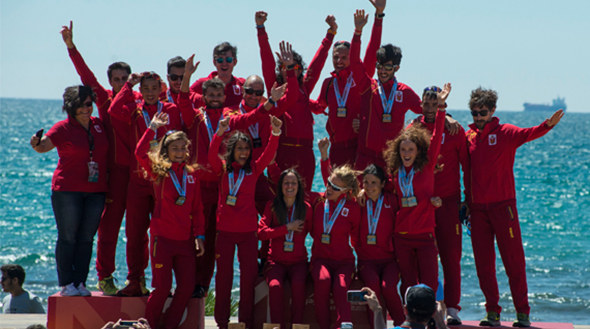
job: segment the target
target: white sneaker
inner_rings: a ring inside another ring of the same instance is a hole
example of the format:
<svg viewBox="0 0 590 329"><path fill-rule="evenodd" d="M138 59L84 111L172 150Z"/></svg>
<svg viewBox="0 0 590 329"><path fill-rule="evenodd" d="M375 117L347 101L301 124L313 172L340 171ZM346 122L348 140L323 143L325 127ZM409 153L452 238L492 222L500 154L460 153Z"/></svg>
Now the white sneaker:
<svg viewBox="0 0 590 329"><path fill-rule="evenodd" d="M78 291L81 296L88 297L92 295L90 291L86 288L84 283L80 283L78 287L77 288Z"/></svg>
<svg viewBox="0 0 590 329"><path fill-rule="evenodd" d="M73 283L71 283L63 287L60 293L61 296L69 297L74 296L80 296L80 291L75 287Z"/></svg>
<svg viewBox="0 0 590 329"><path fill-rule="evenodd" d="M458 315L458 309L454 308L447 308L447 314L446 321L448 325L460 325L462 324L461 320Z"/></svg>

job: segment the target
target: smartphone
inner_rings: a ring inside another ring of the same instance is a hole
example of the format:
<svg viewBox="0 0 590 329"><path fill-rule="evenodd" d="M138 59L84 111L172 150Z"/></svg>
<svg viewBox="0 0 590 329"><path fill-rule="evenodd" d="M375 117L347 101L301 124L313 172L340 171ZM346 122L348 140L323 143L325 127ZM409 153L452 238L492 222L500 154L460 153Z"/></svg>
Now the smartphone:
<svg viewBox="0 0 590 329"><path fill-rule="evenodd" d="M41 141L41 139L43 135L44 130L43 128L41 129L40 130L35 133L37 134L35 134L37 138L39 138L38 142L36 146L39 146Z"/></svg>
<svg viewBox="0 0 590 329"><path fill-rule="evenodd" d="M119 328L133 328L133 325L139 323L139 321L135 320L122 320L121 322L120 320L120 324Z"/></svg>
<svg viewBox="0 0 590 329"><path fill-rule="evenodd" d="M347 300L350 302L366 302L365 296L367 295L367 292L359 290L349 290L347 293Z"/></svg>

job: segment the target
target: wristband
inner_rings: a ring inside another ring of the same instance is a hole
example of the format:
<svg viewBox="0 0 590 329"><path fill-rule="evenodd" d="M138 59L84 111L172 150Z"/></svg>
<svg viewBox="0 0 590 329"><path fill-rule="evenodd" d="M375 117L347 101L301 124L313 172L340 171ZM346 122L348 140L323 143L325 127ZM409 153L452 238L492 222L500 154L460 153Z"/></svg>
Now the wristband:
<svg viewBox="0 0 590 329"><path fill-rule="evenodd" d="M330 33L334 35L338 34L337 33L337 31L333 30L330 28L329 30L328 28L328 33Z"/></svg>
<svg viewBox="0 0 590 329"><path fill-rule="evenodd" d="M385 13L380 13L382 14L376 14L376 18L381 19L385 16Z"/></svg>
<svg viewBox="0 0 590 329"><path fill-rule="evenodd" d="M354 33L358 35L361 35L362 34L362 30L358 30L356 28Z"/></svg>
<svg viewBox="0 0 590 329"><path fill-rule="evenodd" d="M296 64L294 62L293 64L286 66L287 71L288 70L291 70L295 68Z"/></svg>
<svg viewBox="0 0 590 329"><path fill-rule="evenodd" d="M272 98L272 96L267 99L267 100L271 105L275 106L276 104L276 103Z"/></svg>
<svg viewBox="0 0 590 329"><path fill-rule="evenodd" d="M328 158L323 158L322 156L321 161L324 162L328 160Z"/></svg>
<svg viewBox="0 0 590 329"><path fill-rule="evenodd" d="M195 239L203 239L201 240L205 241L205 236L203 235L199 235L195 236Z"/></svg>
<svg viewBox="0 0 590 329"><path fill-rule="evenodd" d="M446 101L444 105L442 105L438 104L438 108L441 109L439 108L446 109L447 108L447 104Z"/></svg>
<svg viewBox="0 0 590 329"><path fill-rule="evenodd" d="M275 133L276 132L272 131L272 135L276 137L280 136L282 132L282 130L279 131L279 132L275 134Z"/></svg>
<svg viewBox="0 0 590 329"><path fill-rule="evenodd" d="M264 28L264 24L260 25L256 25L256 28L261 29L259 28Z"/></svg>

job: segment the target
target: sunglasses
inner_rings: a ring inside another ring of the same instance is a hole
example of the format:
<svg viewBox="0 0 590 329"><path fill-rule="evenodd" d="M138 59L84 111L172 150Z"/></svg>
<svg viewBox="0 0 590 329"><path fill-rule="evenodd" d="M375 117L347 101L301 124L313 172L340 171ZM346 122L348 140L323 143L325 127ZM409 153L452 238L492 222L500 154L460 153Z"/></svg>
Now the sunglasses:
<svg viewBox="0 0 590 329"><path fill-rule="evenodd" d="M168 130L165 134L165 135L162 141L162 145L165 145L165 142L168 136L178 131L174 130Z"/></svg>
<svg viewBox="0 0 590 329"><path fill-rule="evenodd" d="M329 185L333 190L337 192L341 192L347 190L347 188L343 188L336 185L332 182L330 178L328 178L328 181Z"/></svg>
<svg viewBox="0 0 590 329"><path fill-rule="evenodd" d="M475 110L471 110L471 113L473 117L477 117L479 115L483 117L487 116L489 112L489 110L483 110L479 111Z"/></svg>
<svg viewBox="0 0 590 329"><path fill-rule="evenodd" d="M215 58L216 62L220 64L222 64L224 62L224 58L220 57L216 57L218 58ZM232 57L225 57L225 62L228 63L232 63L234 60L234 58Z"/></svg>
<svg viewBox="0 0 590 329"><path fill-rule="evenodd" d="M334 43L334 48L339 47L337 46L343 45L347 47L348 48L350 48L350 42L346 41L336 41L338 42Z"/></svg>
<svg viewBox="0 0 590 329"><path fill-rule="evenodd" d="M171 81L177 81L178 79L182 80L183 79L183 75L180 75L172 74L168 76Z"/></svg>
<svg viewBox="0 0 590 329"><path fill-rule="evenodd" d="M257 96L262 96L264 94L264 90L256 90L252 88L244 88L244 92L249 95L255 94Z"/></svg>
<svg viewBox="0 0 590 329"><path fill-rule="evenodd" d="M301 69L301 67L299 64L295 64L294 68L292 69L299 70ZM287 68L284 64L280 64L280 66L279 66L281 70L286 70Z"/></svg>
<svg viewBox="0 0 590 329"><path fill-rule="evenodd" d="M436 86L431 86L433 87L426 87L424 90L424 92L432 91L435 92L440 92L442 91L441 88L440 88Z"/></svg>
<svg viewBox="0 0 590 329"><path fill-rule="evenodd" d="M379 71L379 69L384 69L388 71L390 71L394 69L396 65L390 64L385 64L385 65L378 63L376 63L376 67Z"/></svg>
<svg viewBox="0 0 590 329"><path fill-rule="evenodd" d="M152 71L147 71L140 74L142 80L144 79L148 79L150 78L155 80L160 81L161 79L159 75Z"/></svg>
<svg viewBox="0 0 590 329"><path fill-rule="evenodd" d="M93 105L93 103L91 102L84 102L83 105L85 107L92 107Z"/></svg>

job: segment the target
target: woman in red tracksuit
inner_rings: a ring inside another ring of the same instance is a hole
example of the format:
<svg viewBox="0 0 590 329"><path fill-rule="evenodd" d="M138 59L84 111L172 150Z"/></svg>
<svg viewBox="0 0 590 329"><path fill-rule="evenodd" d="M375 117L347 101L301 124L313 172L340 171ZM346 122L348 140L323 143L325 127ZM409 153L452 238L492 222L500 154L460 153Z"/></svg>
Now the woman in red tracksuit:
<svg viewBox="0 0 590 329"><path fill-rule="evenodd" d="M154 290L148 299L146 309L146 317L152 328L177 328L190 298L194 287L196 257L201 256L204 251L204 219L200 191L199 176L195 167L188 164L188 153L189 141L185 132L168 131L158 146L150 151L150 144L159 128L165 126L169 119L167 113L158 113L153 119L136 147L135 154L137 160L154 183L155 206L150 225L150 251ZM172 302L165 315L161 318L162 310L172 288L172 271L174 271L177 285Z"/></svg>
<svg viewBox="0 0 590 329"><path fill-rule="evenodd" d="M301 176L293 169L287 169L281 173L278 183L278 192L275 198L267 203L263 216L259 224L259 240L270 240L270 250L264 273L269 286L269 301L271 322L281 324L281 328L287 328L284 313L283 285L287 276L290 281L292 290L291 323L298 324L303 323L305 301L306 281L308 271L307 250L305 243L305 239L310 228L312 219L312 212L311 207L305 200L305 194Z"/></svg>
<svg viewBox="0 0 590 329"><path fill-rule="evenodd" d="M436 93L439 105L432 137L426 129L413 126L403 132L394 140L387 143L388 147L383 153L393 177L393 185L398 196L399 209L396 215L394 235L394 246L402 278L401 291L405 292L408 287L420 283L424 283L435 290L438 285L438 267L437 258L438 252L435 242L434 232L435 224L435 207L442 205L440 200L434 202L434 207L431 200L434 194L434 175L441 144L445 118L445 102L452 87L447 83L442 91Z"/></svg>
<svg viewBox="0 0 590 329"><path fill-rule="evenodd" d="M314 295L316 318L320 328L339 328L342 322L351 322L351 307L347 299L347 292L354 276L355 268L355 259L349 241L355 246L359 235L359 227L361 216L360 207L355 199L359 191L359 187L357 179L358 172L353 170L349 165L340 166L331 171L329 160L322 155L321 168L327 190L319 195L313 203L313 218L311 232L314 241L312 247L312 257L310 271L315 284ZM331 327L330 306L330 294L331 292L336 308L336 320ZM326 137L320 143L327 143Z"/></svg>
<svg viewBox="0 0 590 329"><path fill-rule="evenodd" d="M219 122L219 127L212 141L208 152L208 156L212 171L221 178L217 214L217 222L216 259L217 263L216 286L215 319L219 328L227 328L230 315L230 302L233 277L233 266L235 250L237 245L240 265L240 288L239 321L245 323L247 328L253 328L254 283L258 272L258 239L257 235L258 227L258 215L254 202L256 183L258 179L275 155L281 130L282 121L273 116L271 120L272 132L267 147L259 159L252 161L252 143L248 135L238 131L231 136L227 142L227 151L222 162L218 155L223 139L223 134L229 129L230 116ZM271 96L267 102L274 103Z"/></svg>

